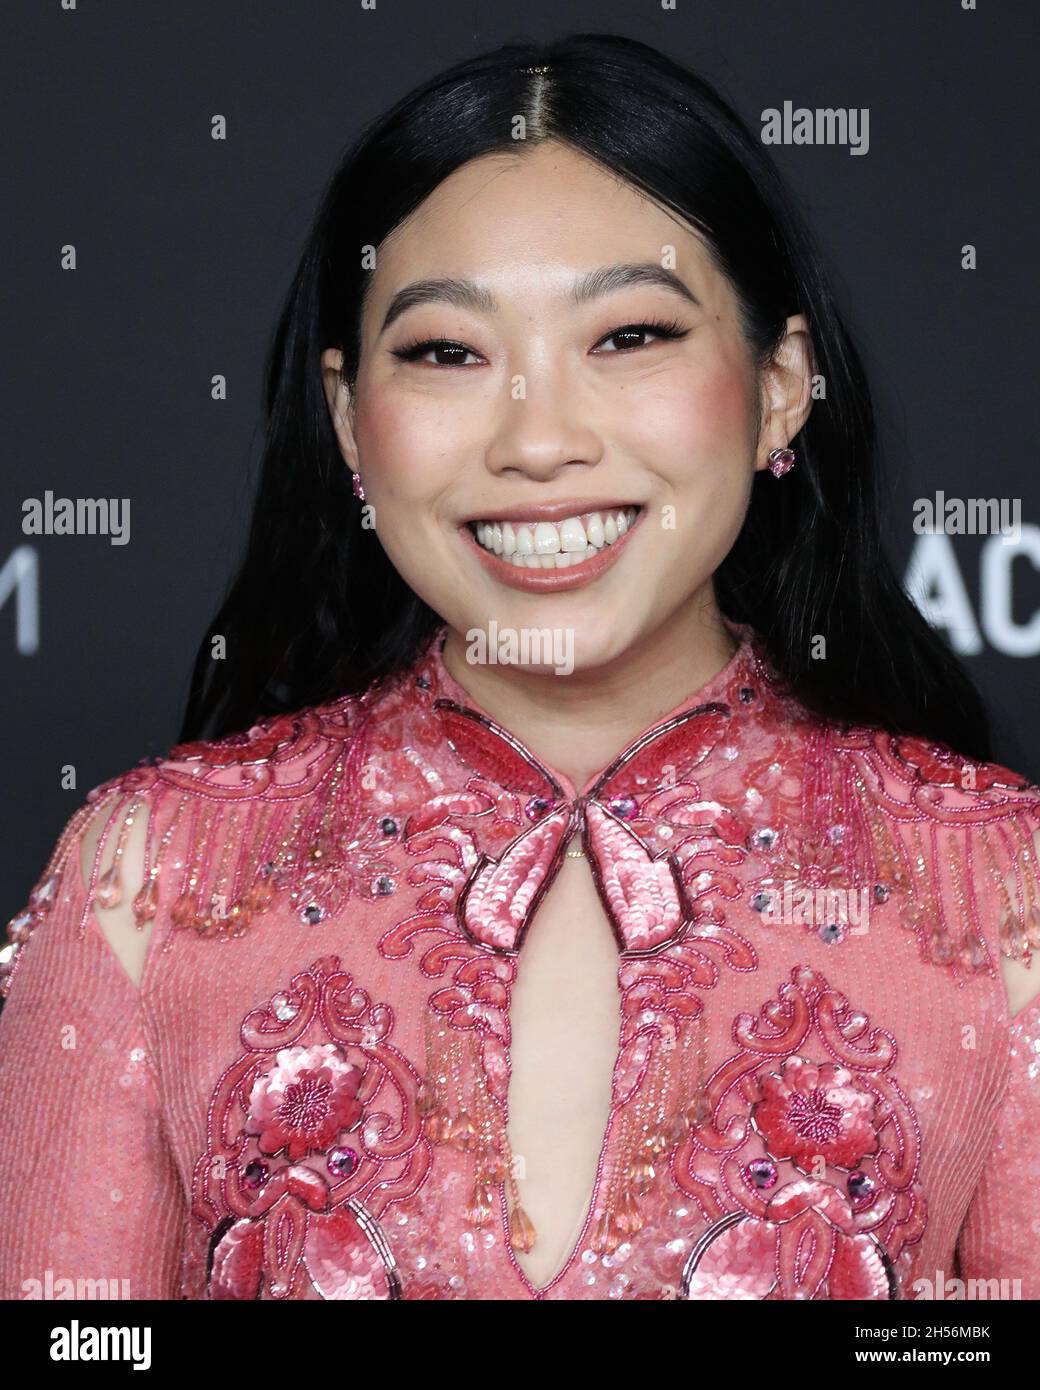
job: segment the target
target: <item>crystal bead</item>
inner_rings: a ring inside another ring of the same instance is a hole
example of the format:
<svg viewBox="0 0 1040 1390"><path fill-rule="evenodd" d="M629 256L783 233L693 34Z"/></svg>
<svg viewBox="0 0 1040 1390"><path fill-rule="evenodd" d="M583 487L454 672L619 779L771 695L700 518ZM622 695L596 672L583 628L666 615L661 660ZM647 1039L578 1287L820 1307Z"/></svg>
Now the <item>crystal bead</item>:
<svg viewBox="0 0 1040 1390"><path fill-rule="evenodd" d="M881 904L887 901L890 895L890 890L888 886L882 883L876 883L874 886L874 899L876 903Z"/></svg>
<svg viewBox="0 0 1040 1390"><path fill-rule="evenodd" d="M611 812L621 819L625 820L634 818L638 812L638 804L632 796L619 796L611 799L608 805Z"/></svg>
<svg viewBox="0 0 1040 1390"><path fill-rule="evenodd" d="M778 1171L775 1164L765 1159L758 1159L749 1163L744 1170L746 1178L750 1185L759 1190L765 1190L774 1186L778 1178Z"/></svg>
<svg viewBox="0 0 1040 1390"><path fill-rule="evenodd" d="M358 1154L354 1149L347 1147L335 1147L329 1153L327 1159L327 1169L335 1177L349 1177L356 1169L360 1160Z"/></svg>
<svg viewBox="0 0 1040 1390"><path fill-rule="evenodd" d="M60 879L58 874L51 874L32 894L30 900L31 906L38 910L45 908L52 902L57 891Z"/></svg>
<svg viewBox="0 0 1040 1390"><path fill-rule="evenodd" d="M318 923L322 920L323 914L322 908L318 904L310 903L303 908L300 914L303 920L313 925Z"/></svg>
<svg viewBox="0 0 1040 1390"><path fill-rule="evenodd" d="M867 1199L872 1193L874 1189L874 1182L867 1174L861 1171L849 1173L847 1180L847 1190L854 1201L862 1201Z"/></svg>
<svg viewBox="0 0 1040 1390"><path fill-rule="evenodd" d="M532 796L525 805L525 813L529 819L536 820L543 817L554 809L554 803L552 799L540 796Z"/></svg>
<svg viewBox="0 0 1040 1390"><path fill-rule="evenodd" d="M243 1173L243 1185L248 1188L253 1189L259 1188L265 1182L268 1172L267 1164L258 1160L254 1160L247 1165Z"/></svg>
<svg viewBox="0 0 1040 1390"><path fill-rule="evenodd" d="M14 917L8 925L7 934L12 942L20 943L30 938L34 919L32 911L25 910Z"/></svg>
<svg viewBox="0 0 1040 1390"><path fill-rule="evenodd" d="M818 930L818 934L821 940L828 944L840 943L845 938L845 925L839 922L832 922L820 926Z"/></svg>
<svg viewBox="0 0 1040 1390"><path fill-rule="evenodd" d="M292 1003L284 993L274 995L271 1001L272 1010L279 1021L288 1022L297 1016L299 1011L297 1006Z"/></svg>
<svg viewBox="0 0 1040 1390"><path fill-rule="evenodd" d="M171 912L171 921L176 928L185 928L192 924L196 915L196 906L190 892L184 892L178 898Z"/></svg>
<svg viewBox="0 0 1040 1390"><path fill-rule="evenodd" d="M761 827L752 832L750 838L751 848L766 851L772 849L778 838L778 833L773 827Z"/></svg>
<svg viewBox="0 0 1040 1390"><path fill-rule="evenodd" d="M103 908L113 908L121 903L123 896L123 888L119 869L118 860L100 877L95 890L94 899Z"/></svg>
<svg viewBox="0 0 1040 1390"><path fill-rule="evenodd" d="M381 819L380 824L380 828L383 834L389 837L397 834L398 830L398 823L393 817L387 816Z"/></svg>
<svg viewBox="0 0 1040 1390"><path fill-rule="evenodd" d="M517 1204L511 1211L509 1219L509 1229L510 1243L513 1248L528 1252L532 1249L536 1239L535 1228L521 1205Z"/></svg>
<svg viewBox="0 0 1040 1390"><path fill-rule="evenodd" d="M150 877L138 891L133 900L132 909L136 923L141 926L155 917L157 910L158 886L156 877Z"/></svg>

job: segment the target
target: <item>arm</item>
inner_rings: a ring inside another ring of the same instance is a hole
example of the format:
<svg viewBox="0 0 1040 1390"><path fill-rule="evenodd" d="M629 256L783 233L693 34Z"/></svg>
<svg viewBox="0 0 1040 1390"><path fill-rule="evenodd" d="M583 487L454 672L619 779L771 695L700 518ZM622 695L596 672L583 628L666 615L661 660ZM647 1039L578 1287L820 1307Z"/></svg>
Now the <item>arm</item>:
<svg viewBox="0 0 1040 1390"><path fill-rule="evenodd" d="M988 1281L968 1297L1040 1299L1040 1053L1040 951L1025 948L1015 955L1002 954L1001 964L1009 1011L1007 1088L998 1113L992 1146L958 1240L957 1252L960 1278ZM1028 878L1025 898L1017 904L1023 922L1029 921L1030 901L1037 888L1033 870L1040 847L1040 830L1034 833L1034 858L1026 851L1018 879ZM1009 905L1016 903L1016 877L1006 879Z"/></svg>
<svg viewBox="0 0 1040 1390"><path fill-rule="evenodd" d="M186 1208L178 1177L166 1147L161 1124L157 1078L137 986L147 947L147 932L137 932L129 905L140 880L144 814L127 840L123 855L124 903L97 915L92 909L79 933L87 898L82 863L94 864L94 849L113 809L111 802L73 834L52 873L58 875L53 901L21 946L0 1022L0 1298L113 1296L149 1299L177 1298L180 1243ZM111 862L115 836L107 836L102 858Z"/></svg>

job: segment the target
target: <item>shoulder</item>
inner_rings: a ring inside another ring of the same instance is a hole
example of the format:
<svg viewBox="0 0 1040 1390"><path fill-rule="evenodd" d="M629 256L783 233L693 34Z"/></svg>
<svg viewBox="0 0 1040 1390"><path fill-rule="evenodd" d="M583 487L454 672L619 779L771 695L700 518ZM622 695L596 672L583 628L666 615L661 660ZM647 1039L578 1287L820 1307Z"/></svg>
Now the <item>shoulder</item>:
<svg viewBox="0 0 1040 1390"><path fill-rule="evenodd" d="M869 795L872 814L884 823L895 842L908 848L911 876L916 868L947 900L962 901L979 915L979 933L999 958L1012 1016L1040 995L1040 785L1003 764L967 757L944 745L917 736L899 735L876 729L860 729L849 732L842 741Z"/></svg>
<svg viewBox="0 0 1040 1390"><path fill-rule="evenodd" d="M70 931L99 930L135 984L140 982L157 914L174 912L186 882L194 888L193 909L180 914L192 924L209 923L217 935L244 920L247 902L260 903L253 880L279 852L293 854L291 827L299 827L323 787L328 787L364 720L365 696L346 696L325 704L262 719L241 733L173 746L164 756L149 756L91 789L65 824L24 906L7 925L8 941L0 958L0 992L7 993L21 949L60 903ZM212 895L223 891L219 917L214 919Z"/></svg>

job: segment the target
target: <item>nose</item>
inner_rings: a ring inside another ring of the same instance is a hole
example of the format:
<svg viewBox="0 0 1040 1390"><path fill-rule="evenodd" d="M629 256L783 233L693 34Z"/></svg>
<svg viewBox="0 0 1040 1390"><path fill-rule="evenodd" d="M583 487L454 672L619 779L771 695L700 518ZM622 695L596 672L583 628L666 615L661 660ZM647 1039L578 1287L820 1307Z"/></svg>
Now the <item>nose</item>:
<svg viewBox="0 0 1040 1390"><path fill-rule="evenodd" d="M561 375L551 381L540 375L535 379L529 376L513 387L502 405L494 435L486 452L486 467L494 474L512 474L536 481L550 481L564 470L574 466L593 467L603 458L603 442L588 420L588 410L583 410L579 394ZM522 390L519 400L513 397Z"/></svg>

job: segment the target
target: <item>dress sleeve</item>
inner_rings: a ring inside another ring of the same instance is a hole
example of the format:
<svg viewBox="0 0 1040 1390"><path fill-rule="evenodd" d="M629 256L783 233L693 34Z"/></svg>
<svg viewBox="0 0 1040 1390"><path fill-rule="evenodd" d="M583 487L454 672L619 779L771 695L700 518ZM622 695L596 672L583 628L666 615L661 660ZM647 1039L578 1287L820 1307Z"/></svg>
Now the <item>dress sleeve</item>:
<svg viewBox="0 0 1040 1390"><path fill-rule="evenodd" d="M178 1297L180 1250L186 1217L183 1191L164 1139L158 1089L139 991L108 944L92 908L87 910L80 856L84 820L82 812L70 822L27 908L9 927L16 959L5 983L7 999L0 1017L0 1298L103 1297L170 1299Z"/></svg>
<svg viewBox="0 0 1040 1390"><path fill-rule="evenodd" d="M1040 997L1019 1012L1010 1022L1008 1085L998 1114L993 1143L958 1239L959 1277L963 1280L1004 1281L1008 1283L980 1285L972 1297L1040 1299Z"/></svg>

